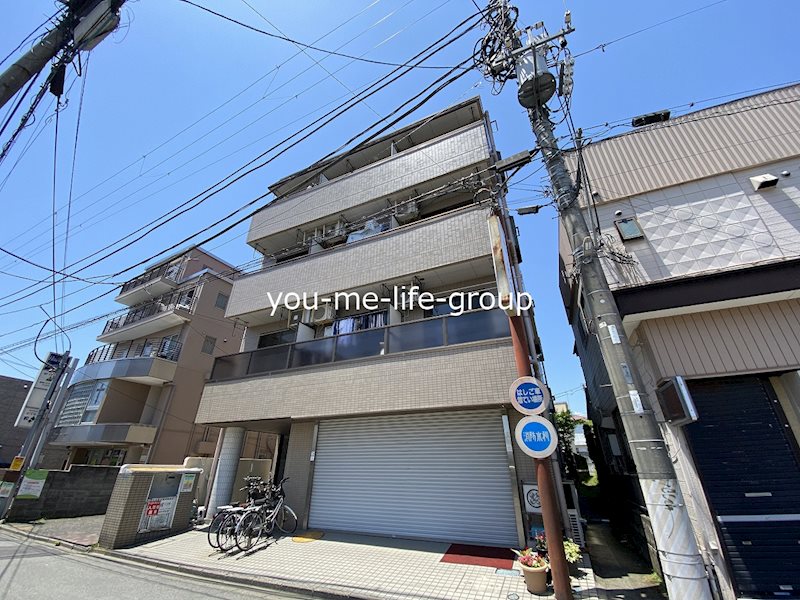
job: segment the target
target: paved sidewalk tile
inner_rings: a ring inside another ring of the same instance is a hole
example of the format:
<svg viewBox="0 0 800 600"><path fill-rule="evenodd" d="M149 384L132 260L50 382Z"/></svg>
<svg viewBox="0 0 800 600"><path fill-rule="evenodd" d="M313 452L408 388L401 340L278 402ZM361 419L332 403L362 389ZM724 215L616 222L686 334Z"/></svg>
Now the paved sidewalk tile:
<svg viewBox="0 0 800 600"><path fill-rule="evenodd" d="M199 569L211 575L225 573L269 584L344 595L355 598L390 600L529 600L553 596L535 596L527 592L522 575L512 576L499 574L495 568L439 562L449 544L330 533L319 540L302 543L295 542L290 538L279 539L246 554L234 552L223 554L215 551L207 544L205 532L198 530L124 550L119 554ZM572 580L576 600L598 600L592 572L587 563Z"/></svg>

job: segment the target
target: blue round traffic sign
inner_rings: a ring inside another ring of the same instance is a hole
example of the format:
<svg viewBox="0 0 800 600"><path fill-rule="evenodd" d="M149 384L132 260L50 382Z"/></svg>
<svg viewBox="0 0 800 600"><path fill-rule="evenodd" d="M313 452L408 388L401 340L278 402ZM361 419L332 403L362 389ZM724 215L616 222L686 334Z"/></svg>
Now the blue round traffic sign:
<svg viewBox="0 0 800 600"><path fill-rule="evenodd" d="M554 427L550 421L542 417L536 416L531 416L522 419L517 425L515 431L515 436L518 446L527 454L535 458L545 458L551 455L557 447L558 441L556 432Z"/></svg>
<svg viewBox="0 0 800 600"><path fill-rule="evenodd" d="M545 385L537 379L533 377L520 377L511 386L509 392L511 402L519 412L528 415L535 415L540 414L546 410L549 404L550 397L547 389Z"/></svg>

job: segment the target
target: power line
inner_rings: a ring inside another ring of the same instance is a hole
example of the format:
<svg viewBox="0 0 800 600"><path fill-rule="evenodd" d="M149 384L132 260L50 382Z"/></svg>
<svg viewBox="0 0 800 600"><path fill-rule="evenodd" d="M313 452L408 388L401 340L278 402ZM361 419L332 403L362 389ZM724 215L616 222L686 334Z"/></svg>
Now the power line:
<svg viewBox="0 0 800 600"><path fill-rule="evenodd" d="M217 194L253 172L268 164L290 149L306 139L311 135L357 105L366 98L387 87L410 72L410 67L397 67L378 81L380 85L367 93L362 92L352 99L341 104L334 109L270 148L229 175L188 200L179 206L181 210L155 225L148 231L131 242L78 269L75 273L82 271L115 254L125 249L132 243L141 239L153 231L188 211L196 207L209 198ZM476 14L466 18L447 33L413 57L412 61L422 62L464 36L472 29L477 26L477 21L460 33L456 37L445 42L452 34L475 18ZM299 134L315 125L324 121L311 132L303 136L268 159L243 172L242 171ZM250 206L269 195L268 193L256 198L229 214L224 220L233 216L238 212ZM37 290L8 302L10 304L31 296L41 290ZM0 298L2 300L20 292L15 292ZM132 268L111 275L111 277L117 276ZM152 224L165 217L163 216L150 223ZM115 242L104 249L107 249L117 243ZM193 206L182 208L194 202ZM446 76L450 73L445 73L440 79ZM386 79L389 75L393 75L390 79ZM444 44L437 49L438 44ZM28 286L21 291L33 286ZM462 61L462 65L468 61Z"/></svg>
<svg viewBox="0 0 800 600"><path fill-rule="evenodd" d="M228 119L207 133L186 145L182 149L163 160L156 165L150 168L147 172L154 170L158 165L162 164L171 158L175 156L187 148L192 147L196 144L195 143L210 133L218 129L223 125L244 112L262 100L257 100L256 102L251 104L247 107L232 117ZM248 129L253 125L259 120L265 117L273 112L279 108L288 104L288 100L274 109L271 110L254 121L253 121L244 127L233 134L230 135L219 143L222 143L230 139L239 133ZM418 22L434 12L440 8L445 4L451 0L446 0L446 1L437 6L409 25L400 30L400 33L412 25ZM185 166L194 160L213 149L212 147L196 155L191 159L180 166L178 168ZM164 190L174 185L180 181L187 179L192 175L204 170L201 168L193 173L184 177L180 180L161 189L159 192ZM307 88L298 94L292 97L295 98L301 94L311 90L314 87L320 84L325 78L319 80L312 85ZM294 80L298 77L303 73L307 72L310 69L306 69L299 74L293 77L289 80L280 86L275 91L282 88L289 83ZM107 197L112 194L126 186L131 182L144 174L139 173L141 174L135 178L127 183L119 187L115 190L105 196ZM343 44L339 46L340 48L345 46L351 42L358 37L359 37L365 33L363 30L361 33ZM373 49L378 47L384 43L389 39L391 39L396 36L398 32L390 36L380 43L373 47ZM95 186L85 193L78 197L79 198L84 196L92 190L97 188L100 184L101 185L111 178L107 178L105 181ZM387 17L383 17L383 18L377 21L367 29L370 29L375 26ZM131 205L125 205L113 214L121 212ZM153 184L155 182L151 182L136 191L140 191ZM77 214L86 210L90 207L88 206L75 213ZM250 145L252 145L256 142L251 142L239 150L241 150L245 148ZM299 52L288 59L289 60L297 56L303 52ZM92 216L95 218L104 211L99 212L101 213L96 213ZM230 154L225 157L226 158L235 154L238 150ZM134 194L130 194L122 199L130 198ZM344 66L336 71L337 72L345 68L348 65L344 65ZM137 203L145 200L143 198L139 200L138 199ZM395 12L400 9L391 12L388 16L389 16ZM264 139L270 135L268 135L263 137L259 139ZM373 83L376 83L381 80L380 78ZM11 240L19 238L21 234ZM157 178L162 180L165 176ZM223 159L219 159L215 162L218 162ZM175 170L171 169L170 173ZM353 60L351 62L347 64L352 64ZM312 112L308 114L313 114L314 110ZM121 201L116 204L119 204L123 201ZM39 246L40 249L44 246ZM276 69L281 66L279 65ZM176 135L172 138L177 137ZM23 289L19 292L24 291ZM96 204L96 202L91 204ZM324 37L326 36L321 36ZM318 38L321 39L323 38ZM134 164L136 163L131 163ZM215 163L210 163L213 164Z"/></svg>
<svg viewBox="0 0 800 600"><path fill-rule="evenodd" d="M378 65L400 67L408 67L410 63L398 63L368 59L361 57L320 48L309 44L304 43L282 35L272 33L237 20L196 3L189 0L177 0L180 2L190 5L215 16L245 28L269 37L282 40L307 49L362 62ZM453 68L449 66L433 66L417 64L412 68L448 70Z"/></svg>
<svg viewBox="0 0 800 600"><path fill-rule="evenodd" d="M608 42L602 43L590 49L571 55L575 58L600 50L605 52L605 48L613 44L669 23L682 18L721 4L729 0L718 0L711 3L675 16L624 35Z"/></svg>

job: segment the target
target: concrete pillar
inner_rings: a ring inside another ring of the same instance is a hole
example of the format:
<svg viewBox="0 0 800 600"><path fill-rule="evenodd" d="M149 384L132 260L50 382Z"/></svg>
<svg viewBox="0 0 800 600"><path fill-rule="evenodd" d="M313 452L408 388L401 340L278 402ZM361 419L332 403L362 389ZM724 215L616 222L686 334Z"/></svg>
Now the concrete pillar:
<svg viewBox="0 0 800 600"><path fill-rule="evenodd" d="M132 464L140 462L143 451L143 446L133 446L128 448L124 460L124 464Z"/></svg>
<svg viewBox="0 0 800 600"><path fill-rule="evenodd" d="M237 427L229 427L224 429L224 437L220 451L218 462L206 514L209 518L214 515L217 506L229 504L234 487L236 475L246 432L245 428Z"/></svg>

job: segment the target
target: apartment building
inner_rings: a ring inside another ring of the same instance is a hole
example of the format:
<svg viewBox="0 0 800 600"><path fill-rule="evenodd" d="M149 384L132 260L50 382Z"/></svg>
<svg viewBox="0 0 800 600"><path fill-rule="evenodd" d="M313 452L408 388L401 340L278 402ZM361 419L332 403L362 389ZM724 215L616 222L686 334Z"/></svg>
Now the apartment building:
<svg viewBox="0 0 800 600"><path fill-rule="evenodd" d="M603 265L642 373L647 394L662 427L706 563L724 598L800 598L800 372L800 86L790 86L687 114L588 145L582 152L591 188L582 192L586 218L601 230ZM602 468L622 501L615 505L632 507L626 520L640 523L645 538L648 524L620 419L595 337L598 333L587 313L572 258L575 246L562 232L560 243L562 293L587 382L589 410L606 460ZM680 404L676 376L685 380L693 406Z"/></svg>
<svg viewBox="0 0 800 600"><path fill-rule="evenodd" d="M517 378L507 317L502 310L469 310L458 316L443 302L427 309L381 302L380 306L299 308L277 297L278 293L331 297L343 292L389 298L415 286L443 297L459 291L496 291L487 224L489 208L484 190L495 182L491 167L497 159L488 117L475 97L357 149L280 180L270 187L278 199L252 218L247 242L264 256L260 267L235 279L226 315L248 325L239 353L217 358L197 414L198 423L225 427L212 504L225 503L231 491L239 445L246 430L280 434L282 450L275 463L277 479L287 475L287 500L298 514L300 525L316 529L506 546L525 543L518 491L520 479L535 480L531 461L513 449L510 434L519 419L508 412L508 387Z"/></svg>
<svg viewBox="0 0 800 600"><path fill-rule="evenodd" d="M115 301L130 308L124 313L107 321L97 340L103 344L90 352L84 365L74 373L63 407L58 415L43 461L46 466L57 468L65 464L116 465L141 462L164 464L181 463L186 456L212 456L216 447L217 429L194 425L195 418L205 380L211 372L214 357L239 349L244 327L224 318L236 268L198 247L192 247L149 267L141 274L122 285Z"/></svg>

